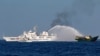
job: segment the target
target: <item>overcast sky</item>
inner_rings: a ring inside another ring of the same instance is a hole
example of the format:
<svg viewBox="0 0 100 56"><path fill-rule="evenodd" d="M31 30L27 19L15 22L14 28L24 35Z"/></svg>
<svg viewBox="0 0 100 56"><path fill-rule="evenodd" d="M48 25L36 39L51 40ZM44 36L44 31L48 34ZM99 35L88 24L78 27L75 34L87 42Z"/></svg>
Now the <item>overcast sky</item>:
<svg viewBox="0 0 100 56"><path fill-rule="evenodd" d="M76 14L71 18L71 22L76 29L85 34L90 34L97 35L95 34L99 35L100 33L99 28L100 30L100 25L99 27L100 21L99 23L100 19L100 9L99 4L100 6L100 1L98 0L93 1L87 0L89 1L85 0L85 2L83 2L83 4L77 4L80 3L80 1L78 0L0 0L0 36L4 35L9 36L16 36L20 34L24 31L26 30L27 32L29 29L33 29L31 28L36 25L38 26L38 30L40 31L47 30L50 28L50 25L55 18L56 18L56 14L60 12L67 11L68 9L74 11ZM85 8L89 8L85 10L85 12L83 11ZM88 5L83 5L86 3ZM77 5L82 5L80 6ZM82 3L82 0L81 2ZM88 4L89 3L91 4ZM83 9L80 9L81 8Z"/></svg>

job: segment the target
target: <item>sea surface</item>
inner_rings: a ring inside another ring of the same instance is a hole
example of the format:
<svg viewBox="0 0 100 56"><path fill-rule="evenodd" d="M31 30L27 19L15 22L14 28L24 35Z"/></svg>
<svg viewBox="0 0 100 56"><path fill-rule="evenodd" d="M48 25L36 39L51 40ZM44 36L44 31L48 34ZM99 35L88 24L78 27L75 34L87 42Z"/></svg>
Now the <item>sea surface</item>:
<svg viewBox="0 0 100 56"><path fill-rule="evenodd" d="M28 43L24 42L10 42L0 41L0 56L100 56L100 42L53 42L55 41L51 42L32 42Z"/></svg>

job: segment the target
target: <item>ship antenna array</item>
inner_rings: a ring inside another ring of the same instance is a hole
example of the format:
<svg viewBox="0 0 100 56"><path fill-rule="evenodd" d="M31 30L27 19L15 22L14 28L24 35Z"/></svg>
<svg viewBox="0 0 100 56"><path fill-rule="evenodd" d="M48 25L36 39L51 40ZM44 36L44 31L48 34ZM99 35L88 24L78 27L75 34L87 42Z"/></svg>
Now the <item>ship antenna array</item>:
<svg viewBox="0 0 100 56"><path fill-rule="evenodd" d="M33 31L37 33L37 26L34 26L33 30L35 30Z"/></svg>

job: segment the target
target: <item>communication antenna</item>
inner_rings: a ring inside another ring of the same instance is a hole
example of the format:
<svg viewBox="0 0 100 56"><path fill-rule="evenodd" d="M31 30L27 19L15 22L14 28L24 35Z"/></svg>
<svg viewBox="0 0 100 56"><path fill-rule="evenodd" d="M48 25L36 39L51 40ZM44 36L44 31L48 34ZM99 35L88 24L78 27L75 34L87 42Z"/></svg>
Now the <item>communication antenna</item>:
<svg viewBox="0 0 100 56"><path fill-rule="evenodd" d="M33 28L34 32L38 33L37 32L37 26L34 26Z"/></svg>

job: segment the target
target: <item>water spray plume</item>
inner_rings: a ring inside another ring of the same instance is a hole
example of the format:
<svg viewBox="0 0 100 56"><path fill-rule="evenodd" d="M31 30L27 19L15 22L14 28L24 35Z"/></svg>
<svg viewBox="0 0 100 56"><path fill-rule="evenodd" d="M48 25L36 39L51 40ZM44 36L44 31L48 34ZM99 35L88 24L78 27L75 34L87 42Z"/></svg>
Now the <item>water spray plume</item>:
<svg viewBox="0 0 100 56"><path fill-rule="evenodd" d="M75 41L75 36L83 36L79 31L72 27L68 26L65 26L57 25L53 27L49 30L47 31L50 33L56 34L57 36L56 41Z"/></svg>

